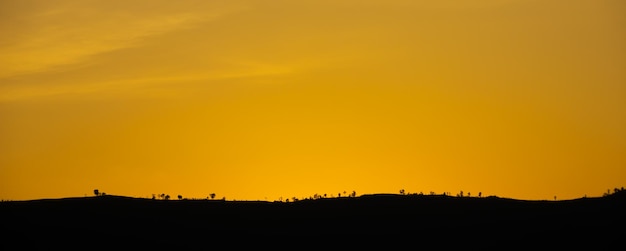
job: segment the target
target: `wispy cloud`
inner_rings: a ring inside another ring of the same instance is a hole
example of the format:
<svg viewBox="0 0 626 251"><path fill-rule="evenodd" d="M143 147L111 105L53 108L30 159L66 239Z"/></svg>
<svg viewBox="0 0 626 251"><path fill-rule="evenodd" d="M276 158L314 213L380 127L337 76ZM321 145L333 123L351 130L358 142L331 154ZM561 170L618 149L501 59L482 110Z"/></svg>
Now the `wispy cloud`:
<svg viewBox="0 0 626 251"><path fill-rule="evenodd" d="M53 5L39 6L33 3L32 9L21 10L22 15L7 16L1 21L5 24L0 28L7 39L0 44L0 79L18 75L38 73L57 69L87 61L91 56L112 51L139 45L143 40L149 37L181 29L189 28L201 22L217 18L232 10L233 5L228 8L221 6L197 6L188 4L187 8L161 8L157 11L145 11L145 5L138 5L144 10L140 11L130 3L122 6L118 3L106 1L95 4L90 1L63 1ZM160 3L153 1L155 5Z"/></svg>
<svg viewBox="0 0 626 251"><path fill-rule="evenodd" d="M218 71L212 71L200 73L179 74L164 76L129 78L121 80L101 80L93 82L77 84L71 82L44 86L36 85L20 85L19 87L7 88L0 87L0 102L6 102L66 95L76 95L80 96L85 94L104 93L112 91L124 91L125 95L132 95L133 90L140 90L147 87L156 85L168 87L169 86L187 83L195 83L203 81L219 81L233 79L248 79L281 75L295 74L305 70L287 65L267 64L256 62L247 62L247 63L234 66L229 69L221 69ZM175 88L168 88L167 93L159 92L159 98L176 96ZM140 91L136 95L146 95Z"/></svg>

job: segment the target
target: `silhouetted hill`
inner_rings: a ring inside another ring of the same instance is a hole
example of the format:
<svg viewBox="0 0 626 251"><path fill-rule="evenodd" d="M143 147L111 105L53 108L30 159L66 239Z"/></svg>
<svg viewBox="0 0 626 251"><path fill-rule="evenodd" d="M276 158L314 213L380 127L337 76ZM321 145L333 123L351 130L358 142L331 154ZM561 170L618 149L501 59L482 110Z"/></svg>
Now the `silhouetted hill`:
<svg viewBox="0 0 626 251"><path fill-rule="evenodd" d="M144 248L171 244L178 247L203 246L210 243L234 239L242 243L254 240L270 243L302 240L303 244L333 241L349 241L354 245L366 246L375 242L404 243L424 247L468 247L479 248L492 246L505 248L516 247L571 247L624 245L625 232L626 193L622 191L608 196L560 201L529 201L492 197L483 198L430 195L405 195L379 194L356 197L330 198L289 202L198 200L156 200L114 196L0 202L1 228L3 235L2 247L8 247L19 242L23 250L35 246L53 247L57 245L81 247L78 243L88 242L93 244L113 246L123 243L133 243Z"/></svg>

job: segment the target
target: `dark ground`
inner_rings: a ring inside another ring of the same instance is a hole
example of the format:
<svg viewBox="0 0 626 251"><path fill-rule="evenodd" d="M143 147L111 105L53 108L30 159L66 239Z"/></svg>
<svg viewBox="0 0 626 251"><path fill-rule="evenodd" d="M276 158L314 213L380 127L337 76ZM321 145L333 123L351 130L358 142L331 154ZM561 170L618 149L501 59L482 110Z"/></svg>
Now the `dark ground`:
<svg viewBox="0 0 626 251"><path fill-rule="evenodd" d="M433 195L366 195L358 197L309 200L288 203L274 202L202 200L156 200L111 196L4 202L0 202L1 234L0 250L63 249L148 249L170 247L181 249L235 249L246 246L289 249L314 246L337 248L345 244L351 249L382 247L386 250L405 249L415 250L426 249L482 249L491 247L501 249L548 249L591 248L595 250L626 250L626 191L607 196L563 201L526 201L494 197L480 198L456 197Z"/></svg>

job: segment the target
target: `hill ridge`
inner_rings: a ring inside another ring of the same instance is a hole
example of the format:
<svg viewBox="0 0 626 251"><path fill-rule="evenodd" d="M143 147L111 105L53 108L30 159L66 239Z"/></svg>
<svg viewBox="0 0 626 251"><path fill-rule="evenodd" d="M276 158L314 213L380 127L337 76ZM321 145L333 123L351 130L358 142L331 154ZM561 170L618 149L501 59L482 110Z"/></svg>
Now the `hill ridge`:
<svg viewBox="0 0 626 251"><path fill-rule="evenodd" d="M541 242L561 240L576 241L577 245L606 243L616 243L625 235L626 192L620 192L608 196L559 201L529 201L495 197L457 197L437 195L410 195L374 194L355 197L331 198L286 202L201 200L157 200L110 195L103 196L4 202L0 203L1 230L5 233L6 240L52 241L72 236L79 239L88 239L98 236L114 243L131 238L141 243L151 243L157 235L175 239L231 238L273 239L290 238L328 238L347 237L366 240L377 239L381 240L401 237L432 244L454 237L456 243L488 238L490 245L513 243L537 244Z"/></svg>

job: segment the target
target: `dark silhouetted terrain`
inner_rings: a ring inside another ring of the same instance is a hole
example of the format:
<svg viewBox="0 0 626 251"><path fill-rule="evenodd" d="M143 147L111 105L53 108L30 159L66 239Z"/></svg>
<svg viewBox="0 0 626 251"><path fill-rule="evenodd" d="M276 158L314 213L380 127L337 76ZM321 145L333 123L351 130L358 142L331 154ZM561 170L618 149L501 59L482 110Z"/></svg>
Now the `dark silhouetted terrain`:
<svg viewBox="0 0 626 251"><path fill-rule="evenodd" d="M626 192L622 191L603 197L558 201L527 201L494 197L481 198L432 195L394 195L388 194L368 195L352 198L330 198L292 202L197 200L157 200L112 196L4 202L0 203L2 250L24 250L35 247L92 249L98 247L124 248L138 247L142 250L154 247L198 247L202 249L216 249L217 245L237 246L246 244L288 247L294 242L306 246L313 244L351 243L352 247L371 247L375 244L408 245L414 249L425 247L441 247L440 249L466 247L474 249L488 247L507 249L519 247L536 249L555 248L596 247L600 250L624 248L626 241Z"/></svg>

